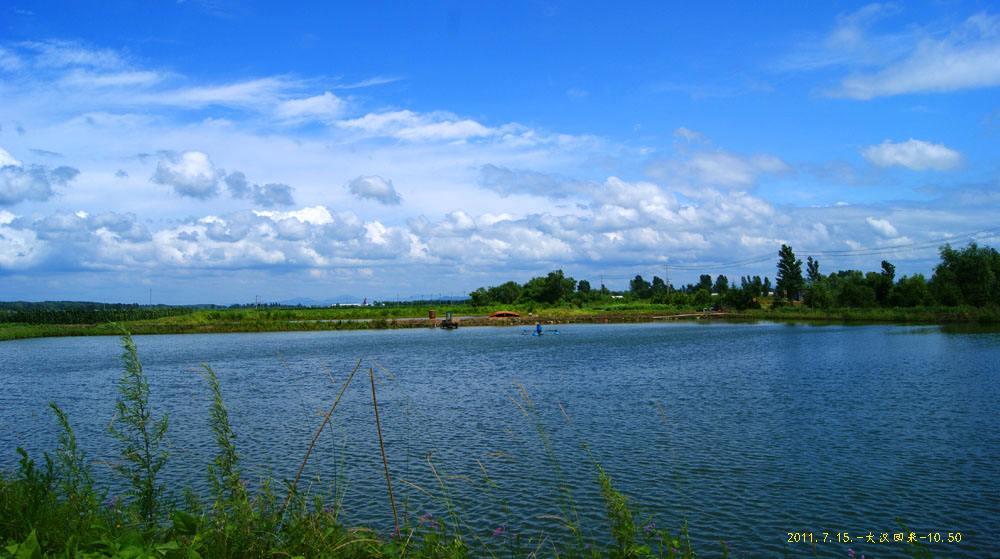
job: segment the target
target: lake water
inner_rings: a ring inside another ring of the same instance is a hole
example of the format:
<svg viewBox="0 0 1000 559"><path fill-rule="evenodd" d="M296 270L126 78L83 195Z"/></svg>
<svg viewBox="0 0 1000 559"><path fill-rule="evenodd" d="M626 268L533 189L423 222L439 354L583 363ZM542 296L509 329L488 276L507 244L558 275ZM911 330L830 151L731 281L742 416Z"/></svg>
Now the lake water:
<svg viewBox="0 0 1000 559"><path fill-rule="evenodd" d="M333 430L322 438L305 475L316 491L343 490L343 514L347 521L389 530L391 519L374 426L367 366L375 366L383 431L397 496L409 515L447 517L447 502L427 463L428 452L469 529L487 539L497 525L524 536L566 534L548 515L562 515L568 505L557 488L562 483L572 486L573 506L584 525L602 526L603 511L594 463L598 461L633 502L642 519L676 530L685 519L702 555L716 555L723 539L737 557L803 556L813 553L808 545L786 543L788 532L848 532L852 537L901 531L897 517L916 532L962 532L962 544L935 544L936 557L1000 557L1000 333L952 333L930 326L818 326L775 324L678 323L626 325L564 325L559 335L525 336L520 328L158 336L135 338L150 381L155 411L170 413L170 458L164 474L172 489L206 487L205 468L215 450L208 429L209 394L197 368L204 362L219 372L245 474L291 479L311 437L345 377L359 357L365 363L334 415ZM68 413L104 487L120 492L106 464L116 453L105 429L113 412L120 348L115 337L83 337L0 342L0 468L13 469L18 445L35 455L56 445L55 423L45 404L56 400ZM817 544L818 556L846 557L848 547L872 557L902 557L900 544ZM530 395L535 411L525 410L517 384ZM592 536L606 539L607 530L597 529ZM496 485L483 484L483 469Z"/></svg>

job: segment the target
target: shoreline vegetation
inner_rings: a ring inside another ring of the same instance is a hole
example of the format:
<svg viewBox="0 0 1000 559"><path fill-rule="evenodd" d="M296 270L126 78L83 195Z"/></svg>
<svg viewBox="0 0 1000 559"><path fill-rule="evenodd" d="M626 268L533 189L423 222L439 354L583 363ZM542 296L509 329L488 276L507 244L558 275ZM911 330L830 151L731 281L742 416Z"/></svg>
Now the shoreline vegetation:
<svg viewBox="0 0 1000 559"><path fill-rule="evenodd" d="M522 326L542 322L546 324L647 322L660 320L703 319L876 323L950 324L1000 324L1000 254L995 249L971 243L964 248L940 247L940 259L929 280L920 274L896 278L895 265L882 259L879 271L843 270L828 274L821 273L819 261L809 256L803 273L803 263L786 244L779 249L774 286L768 277L744 276L732 281L724 275L701 274L698 283L676 287L656 275L649 282L638 274L630 281L628 291L610 291L604 284L593 288L588 280L575 280L558 269L520 284L513 281L472 291L466 301L377 302L366 306L293 307L274 304L234 305L230 307L101 304L72 302L0 303L0 340L61 336L116 335L124 328L136 335L165 334L348 330L426 327L440 326L441 319L428 317L432 308L440 317L450 313L464 326ZM518 312L515 318L489 318L489 314L502 310Z"/></svg>
<svg viewBox="0 0 1000 559"><path fill-rule="evenodd" d="M168 319L156 319L92 324L26 323L0 323L0 341L46 337L95 336L118 336L123 327L136 335L234 333L364 330L371 330L438 327L442 319L427 319L427 311L432 307L440 314L452 312L461 327L528 327L540 322L545 325L580 324L603 324L710 320L736 322L759 321L858 324L871 323L875 324L1000 325L1000 309L967 307L861 308L816 309L800 306L737 310L709 310L694 308L680 308L669 305L648 305L638 306L625 304L587 308L565 307L535 308L532 312L517 306L505 306L494 310L512 310L523 314L519 317L491 318L479 308L463 305L410 305L382 313L377 310L366 317L358 317L357 309L345 312L334 309L230 310L197 311Z"/></svg>

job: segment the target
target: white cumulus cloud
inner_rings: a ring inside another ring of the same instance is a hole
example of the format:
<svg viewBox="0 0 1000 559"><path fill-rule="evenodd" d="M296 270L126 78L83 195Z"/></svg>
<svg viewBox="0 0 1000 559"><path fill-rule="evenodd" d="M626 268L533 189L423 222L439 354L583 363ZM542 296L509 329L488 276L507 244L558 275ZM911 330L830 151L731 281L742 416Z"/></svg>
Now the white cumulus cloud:
<svg viewBox="0 0 1000 559"><path fill-rule="evenodd" d="M735 188L748 188L755 184L761 175L779 174L791 171L791 167L778 157L765 154L746 156L738 155L721 150L697 152L683 160L663 161L655 163L648 169L651 176L662 179L673 178L683 178L707 185Z"/></svg>
<svg viewBox="0 0 1000 559"><path fill-rule="evenodd" d="M351 194L357 198L373 200L385 205L399 205L402 199L393 186L392 181L376 175L377 176L361 176L357 177L348 183L347 187Z"/></svg>
<svg viewBox="0 0 1000 559"><path fill-rule="evenodd" d="M19 164L11 164L0 167L0 206L7 206L26 201L46 201L54 195L56 186L65 186L80 173L77 169L66 166L52 168L44 165L32 165L25 167Z"/></svg>
<svg viewBox="0 0 1000 559"><path fill-rule="evenodd" d="M880 167L901 166L917 171L930 170L946 170L954 168L960 164L962 159L960 153L941 144L935 144L910 138L908 141L895 143L887 140L880 144L867 147L862 152L863 157L873 164Z"/></svg>
<svg viewBox="0 0 1000 559"><path fill-rule="evenodd" d="M867 217L866 220L867 224L876 232L881 235L888 238L893 238L898 236L898 232L891 222L886 219L879 219L872 217Z"/></svg>
<svg viewBox="0 0 1000 559"><path fill-rule="evenodd" d="M15 158L8 152L1 147L0 148L0 167L9 166L21 166L21 162Z"/></svg>
<svg viewBox="0 0 1000 559"><path fill-rule="evenodd" d="M199 151L185 151L179 154L170 153L165 155L157 164L157 168L151 179L154 183L170 186L180 195L197 198L207 198L215 196L218 192L218 185L221 172L215 168L208 155Z"/></svg>

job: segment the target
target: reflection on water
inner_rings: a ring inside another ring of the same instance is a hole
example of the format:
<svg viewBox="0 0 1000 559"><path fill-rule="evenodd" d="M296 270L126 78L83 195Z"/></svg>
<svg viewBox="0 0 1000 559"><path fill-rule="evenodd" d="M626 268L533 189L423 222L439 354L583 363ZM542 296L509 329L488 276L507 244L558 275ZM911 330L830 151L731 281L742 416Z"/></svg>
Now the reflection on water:
<svg viewBox="0 0 1000 559"><path fill-rule="evenodd" d="M580 519L599 527L603 512L593 463L599 461L638 506L642 519L655 515L659 526L677 527L686 518L695 541L712 551L723 538L736 551L755 557L781 555L789 531L895 531L899 517L916 531L963 531L963 544L939 548L948 557L981 557L1000 552L996 537L1000 498L999 335L946 327L685 323L563 326L558 336L526 337L516 328L162 336L137 338L157 409L170 413L171 458L164 472L172 487L207 488L205 468L215 449L208 428L209 395L196 369L205 362L219 373L245 471L254 477L293 478L307 444L345 376L360 356L377 371L383 433L398 496L409 515L446 515L442 492L428 465L429 453L463 517L485 536L502 523L523 535L545 530L560 534L556 517L565 505L557 486L569 483ZM12 468L17 445L36 453L54 448L57 432L44 404L53 399L66 409L102 483L118 492L106 463L116 455L106 429L113 410L120 349L115 338L60 338L0 343L0 466ZM305 474L316 490L343 489L345 519L378 527L391 526L366 374L349 387ZM521 403L515 383L523 385L534 404L534 414ZM879 557L901 556L901 548L867 547ZM847 546L820 547L820 556L845 556ZM792 557L808 550L790 546Z"/></svg>

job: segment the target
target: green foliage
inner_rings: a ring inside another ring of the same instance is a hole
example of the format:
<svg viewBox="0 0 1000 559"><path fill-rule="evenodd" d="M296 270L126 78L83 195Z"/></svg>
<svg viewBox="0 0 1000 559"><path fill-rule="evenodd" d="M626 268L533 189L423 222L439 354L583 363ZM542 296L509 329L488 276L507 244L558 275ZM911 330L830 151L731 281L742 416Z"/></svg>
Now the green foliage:
<svg viewBox="0 0 1000 559"><path fill-rule="evenodd" d="M777 271L775 290L778 297L784 300L788 301L799 300L804 284L802 273L802 261L796 258L794 253L791 247L783 244L779 250L778 257Z"/></svg>
<svg viewBox="0 0 1000 559"><path fill-rule="evenodd" d="M807 279L810 286L814 284L822 279L819 269L819 261L808 255L807 260Z"/></svg>
<svg viewBox="0 0 1000 559"><path fill-rule="evenodd" d="M903 276L894 287L889 298L889 305L893 307L914 307L930 305L933 301L929 287L923 275L919 274L911 276Z"/></svg>
<svg viewBox="0 0 1000 559"><path fill-rule="evenodd" d="M635 520L628 506L627 498L622 494L614 489L610 477L599 464L597 468L602 493L611 525L611 531L617 543L617 548L609 556L614 557L634 557L648 555L649 550L645 548L638 548L636 544L637 536L637 529Z"/></svg>
<svg viewBox="0 0 1000 559"><path fill-rule="evenodd" d="M832 305L833 299L827 279L820 273L819 262L810 256L807 259L807 286L804 299L806 305L813 308L828 308Z"/></svg>
<svg viewBox="0 0 1000 559"><path fill-rule="evenodd" d="M693 290L704 290L711 293L713 283L712 278L710 274L703 274L699 276L699 280L698 285L694 286Z"/></svg>
<svg viewBox="0 0 1000 559"><path fill-rule="evenodd" d="M752 290L741 288L735 288L726 290L722 297L722 304L725 309L733 309L738 310L755 309L760 308L760 303L753 294Z"/></svg>
<svg viewBox="0 0 1000 559"><path fill-rule="evenodd" d="M691 300L696 307L703 307L711 304L712 301L711 292L705 289L699 288L694 294Z"/></svg>
<svg viewBox="0 0 1000 559"><path fill-rule="evenodd" d="M121 340L123 350L122 359L124 370L118 382L119 397L116 403L115 414L109 427L110 434L122 444L121 453L122 462L114 466L115 470L127 479L131 485L130 496L134 498L134 510L136 518L147 533L151 533L157 526L164 488L157 481L157 476L166 461L165 439L168 423L166 415L158 420L154 418L149 399L149 386L131 334L123 333Z"/></svg>
<svg viewBox="0 0 1000 559"><path fill-rule="evenodd" d="M94 509L97 503L97 496L93 487L93 478L83 452L78 448L74 432L64 411L56 403L51 402L50 407L56 417L61 429L59 434L55 465L55 475L59 482L62 494L66 505L74 515L82 521L86 518L86 513Z"/></svg>
<svg viewBox="0 0 1000 559"><path fill-rule="evenodd" d="M54 506L56 494L55 487L56 477L54 464L50 456L45 454L45 466L40 469L23 448L16 448L19 459L17 472L12 479L0 480L0 528L3 539L19 541L26 537L37 527L47 528L50 524L48 511Z"/></svg>
<svg viewBox="0 0 1000 559"><path fill-rule="evenodd" d="M637 275L630 281L629 290L632 295L637 298L648 298L651 293L651 286L641 275Z"/></svg>
<svg viewBox="0 0 1000 559"><path fill-rule="evenodd" d="M573 278L564 276L563 270L555 270L543 277L535 277L528 281L523 287L520 297L520 301L555 304L574 293L576 282Z"/></svg>
<svg viewBox="0 0 1000 559"><path fill-rule="evenodd" d="M222 397L221 388L218 377L213 369L207 365L203 365L204 375L212 395L212 402L210 410L210 425L218 450L213 462L208 468L214 501L213 509L223 515L234 514L243 506L247 499L238 464L238 456L235 444L236 436L231 427L227 410Z"/></svg>
<svg viewBox="0 0 1000 559"><path fill-rule="evenodd" d="M857 270L848 270L829 275L828 281L836 307L847 308L866 308L875 307L877 303L876 294L870 283L871 278L867 277Z"/></svg>
<svg viewBox="0 0 1000 559"><path fill-rule="evenodd" d="M940 249L941 262L936 266L931 283L932 292L939 303L950 306L963 305L982 307L989 305L1000 305L1000 253L990 247L980 247L973 242L963 249L955 250L948 244Z"/></svg>
<svg viewBox="0 0 1000 559"><path fill-rule="evenodd" d="M562 270L555 270L544 276L532 278L522 286L512 280L500 285L487 288L480 288L470 293L470 304L475 307L480 307L494 305L510 305L516 303L524 304L537 303L548 304L569 303L577 288L577 282L573 278L565 276ZM586 293L590 293L590 282L581 282L585 287Z"/></svg>
<svg viewBox="0 0 1000 559"><path fill-rule="evenodd" d="M712 289L713 292L717 294L725 294L729 289L729 282L728 278L724 275L719 274L717 277Z"/></svg>
<svg viewBox="0 0 1000 559"><path fill-rule="evenodd" d="M683 559L693 559L695 556L686 527L682 528L680 538L673 537L667 529L657 529L652 519L640 528L630 507L628 498L614 487L610 476L597 463L598 477L612 535L616 544L608 550L605 556L618 559L647 558L661 557ZM723 558L728 554L723 546Z"/></svg>

